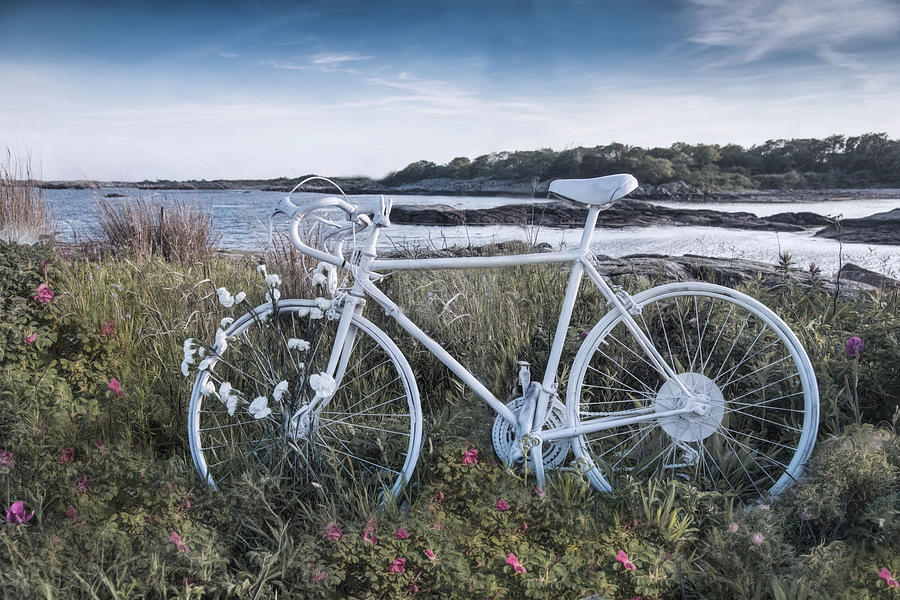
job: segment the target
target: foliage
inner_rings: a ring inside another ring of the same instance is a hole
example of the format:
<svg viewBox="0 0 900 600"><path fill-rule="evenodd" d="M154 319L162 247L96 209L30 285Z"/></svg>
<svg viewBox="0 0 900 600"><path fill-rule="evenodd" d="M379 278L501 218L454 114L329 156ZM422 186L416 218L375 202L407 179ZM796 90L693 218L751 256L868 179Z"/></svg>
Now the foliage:
<svg viewBox="0 0 900 600"><path fill-rule="evenodd" d="M472 402L440 365L404 338L397 338L414 367L427 409L427 439L416 477L401 497L372 513L350 491L309 502L271 480L253 478L214 495L195 477L186 445L185 420L190 383L178 371L185 337L211 340L223 313L215 289L248 290L259 281L254 259L177 262L108 257L101 262L56 255L46 248L2 244L0 256L0 450L9 450L12 464L0 462L0 501L6 506L20 499L36 517L23 525L0 523L0 590L9 597L354 598L585 598L595 594L612 598L705 598L898 597L877 574L883 567L900 574L900 440L887 424L895 413L898 379L894 340L900 325L900 300L891 292L836 304L820 289L751 286L746 290L785 317L811 355L822 393L823 426L806 478L768 506L741 507L725 494L701 491L683 482L631 481L609 494L598 494L570 472L553 476L543 496L523 474L509 472L494 460L488 439L490 411ZM539 365L547 352L565 282L555 265L507 270L395 275L383 286L461 360L474 368L496 392L511 391L515 360L524 357ZM564 360L571 360L582 332L599 319L603 301L589 293L575 315ZM285 295L309 295L309 284L300 272L285 282ZM843 342L853 334L867 344L858 360L847 357ZM50 303L33 299L42 283L56 292ZM490 291L499 287L521 301L511 304ZM340 540L322 538L330 524L341 529ZM478 464L462 464L464 453L477 448ZM625 279L628 289L648 287L648 280ZM122 397L107 387L112 376L122 383ZM369 316L385 326L388 318L370 309ZM524 574L506 562L513 553ZM621 550L634 570L615 558ZM402 573L390 565L404 558Z"/></svg>
<svg viewBox="0 0 900 600"><path fill-rule="evenodd" d="M548 148L532 151L498 152L474 158L458 157L443 165L425 161L417 161L383 179L382 184L393 186L434 178L470 179L480 177L529 182L535 177L543 181L559 178L594 177L605 174L622 172L633 173L641 183L657 184L680 181L699 189L761 189L894 186L900 185L900 140L890 139L883 133L868 133L858 136L833 135L823 139L775 139L746 149L736 144L720 145L675 143L666 148L644 148L617 143L555 151Z"/></svg>

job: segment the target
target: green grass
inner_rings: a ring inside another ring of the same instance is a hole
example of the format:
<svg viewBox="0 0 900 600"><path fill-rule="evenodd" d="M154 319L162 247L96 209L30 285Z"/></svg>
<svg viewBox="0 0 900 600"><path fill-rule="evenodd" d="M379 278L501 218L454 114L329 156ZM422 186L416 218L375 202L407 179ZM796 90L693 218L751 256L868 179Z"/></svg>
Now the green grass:
<svg viewBox="0 0 900 600"><path fill-rule="evenodd" d="M612 598L711 598L824 597L892 597L877 572L885 566L900 575L900 484L895 412L900 389L896 347L900 330L900 298L889 294L836 304L822 291L750 286L746 291L779 312L797 332L815 364L822 400L820 439L807 478L768 509L739 509L730 497L681 484L635 480L613 494L600 495L575 476L554 477L543 499L521 478L493 462L489 439L491 414L423 349L399 333L381 311L369 307L366 314L393 335L414 368L423 397L427 437L415 479L402 496L377 513L351 492L308 501L266 479L249 479L222 493L211 494L193 472L185 424L191 383L180 374L183 339L190 337L211 341L220 320L230 313L217 303L215 289L223 286L233 292L260 288L255 258L176 261L108 255L102 261L52 256L45 248L0 247L2 340L13 350L0 355L0 449L11 449L16 464L0 468L0 495L5 506L18 499L37 514L28 524L0 527L0 589L5 597L28 598L295 598L391 598L416 597L581 598L595 593ZM381 287L503 399L513 392L516 361L523 358L538 366L546 360L565 281L556 266L394 275ZM593 325L605 310L602 300L587 288L574 318L563 362L567 364L578 348L578 334ZM285 296L312 293L302 271L272 266L285 278ZM857 366L842 353L845 338L862 336L867 347ZM31 302L32 289L44 281L58 294L47 306ZM479 465L462 467L462 452L477 447ZM528 571L517 575L504 561L513 552ZM623 549L638 569L628 572L614 558ZM339 542L321 536L330 522L343 530ZM621 281L632 291L655 283L639 278ZM113 376L128 395L120 398L106 387ZM396 558L405 558L405 573L388 573ZM182 552L168 538L176 531L190 551ZM364 541L364 531L374 523L377 545ZM28 347L20 340L32 330L40 336ZM73 448L73 462L58 462L65 448ZM115 335L102 335L103 323L115 322ZM510 511L495 510L497 499L508 501ZM410 533L405 541L394 536L401 526ZM86 492L75 487L87 476ZM52 260L42 274L41 259Z"/></svg>

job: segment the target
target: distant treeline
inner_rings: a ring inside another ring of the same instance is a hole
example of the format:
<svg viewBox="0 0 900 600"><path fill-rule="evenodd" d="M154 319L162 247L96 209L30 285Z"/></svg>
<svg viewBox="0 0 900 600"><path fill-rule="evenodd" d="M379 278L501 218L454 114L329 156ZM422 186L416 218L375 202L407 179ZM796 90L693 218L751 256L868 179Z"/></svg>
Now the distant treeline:
<svg viewBox="0 0 900 600"><path fill-rule="evenodd" d="M858 136L833 135L824 139L777 139L746 148L736 144L720 145L675 143L665 148L644 148L617 143L588 148L581 147L559 151L549 149L492 153L475 158L457 157L442 166L428 161L417 161L387 176L380 183L391 187L433 178L470 179L479 177L525 182L569 178L592 177L619 172L633 173L640 182L656 185L680 180L696 188L712 190L745 189L882 187L900 187L900 140L891 139L884 133L868 133Z"/></svg>

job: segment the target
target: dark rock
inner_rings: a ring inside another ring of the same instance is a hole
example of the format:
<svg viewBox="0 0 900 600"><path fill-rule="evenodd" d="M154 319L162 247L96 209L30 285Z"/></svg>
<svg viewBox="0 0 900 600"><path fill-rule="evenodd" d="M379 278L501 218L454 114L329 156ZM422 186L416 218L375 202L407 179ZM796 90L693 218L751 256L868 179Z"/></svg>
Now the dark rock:
<svg viewBox="0 0 900 600"><path fill-rule="evenodd" d="M841 268L840 275L841 281L851 281L865 284L880 289L888 289L900 287L900 282L894 279L851 263L848 263Z"/></svg>
<svg viewBox="0 0 900 600"><path fill-rule="evenodd" d="M779 213L766 217L766 220L771 221L796 225L806 228L825 226L834 223L831 218L815 213L805 212L795 212Z"/></svg>
<svg viewBox="0 0 900 600"><path fill-rule="evenodd" d="M900 244L900 208L886 212L875 214L867 217L854 219L843 219L838 227L832 224L817 232L817 236L849 242L883 244L896 245Z"/></svg>
<svg viewBox="0 0 900 600"><path fill-rule="evenodd" d="M114 193L109 193L105 194L104 198L123 198L128 197L124 194L113 192Z"/></svg>
<svg viewBox="0 0 900 600"><path fill-rule="evenodd" d="M391 214L392 221L399 224L436 225L492 225L501 224L534 225L553 227L579 227L583 225L588 209L583 205L565 202L549 202L526 205L507 205L493 208L465 210L442 205L427 207L395 206ZM601 212L598 227L619 228L629 226L675 226L679 225L708 226L775 231L801 231L805 229L805 225L776 221L757 217L751 213L739 212L726 212L703 209L686 209L665 207L635 200L624 200Z"/></svg>

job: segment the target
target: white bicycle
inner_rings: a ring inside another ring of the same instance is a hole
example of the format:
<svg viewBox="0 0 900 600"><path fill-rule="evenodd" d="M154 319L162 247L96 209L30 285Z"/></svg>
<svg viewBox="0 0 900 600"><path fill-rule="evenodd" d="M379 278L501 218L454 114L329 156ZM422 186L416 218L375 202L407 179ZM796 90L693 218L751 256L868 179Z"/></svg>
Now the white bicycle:
<svg viewBox="0 0 900 600"><path fill-rule="evenodd" d="M552 195L589 206L580 244L573 250L506 256L381 260L375 252L380 230L389 226L390 202L370 218L342 196L322 197L297 206L291 199L301 182L272 211L290 218L290 240L304 254L320 261L317 277L326 283L327 298L281 300L274 284L266 300L222 331L197 372L190 403L189 432L194 465L202 478L215 489L249 468L322 490L358 488L371 497L396 496L413 475L423 442L423 420L416 378L408 362L391 338L362 314L369 297L497 413L491 433L495 452L508 466L526 465L543 486L548 468L581 472L597 490L609 491L622 476L659 475L698 482L703 488L731 491L746 501L780 493L799 477L816 439L819 410L817 385L811 363L795 335L779 317L755 299L726 287L700 282L669 283L632 295L608 284L594 266L590 247L599 213L638 186L631 174L551 182ZM500 400L450 354L414 323L375 284L398 270L502 267L570 262L571 270L543 380L532 382L527 363L520 363L521 396L507 403ZM557 379L565 338L584 273L597 287L611 307L584 338L570 371L562 400ZM310 229L317 230L323 250L308 245Z"/></svg>

